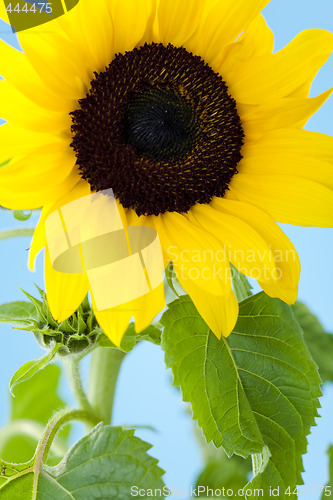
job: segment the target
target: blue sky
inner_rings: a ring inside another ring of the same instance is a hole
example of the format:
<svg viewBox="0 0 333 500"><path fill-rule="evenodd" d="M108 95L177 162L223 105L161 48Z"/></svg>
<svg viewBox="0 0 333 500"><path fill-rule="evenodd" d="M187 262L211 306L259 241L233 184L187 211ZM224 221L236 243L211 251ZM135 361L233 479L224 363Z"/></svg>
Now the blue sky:
<svg viewBox="0 0 333 500"><path fill-rule="evenodd" d="M114 424L149 425L157 428L157 432L138 430L138 435L155 445L150 453L160 459L160 464L167 472L165 479L170 487L185 488L192 484L201 466L200 451L194 437L192 421L178 391L170 385L171 373L165 370L162 352L155 346L146 343L141 345L125 359L121 370L115 405ZM294 244L300 256L302 271L298 298L306 303L320 319L327 330L333 332L332 299L333 267L332 259L333 239L333 229L305 228L282 225L283 229ZM300 31L307 28L322 28L333 31L333 4L331 0L272 0L264 11L267 22L274 32L277 50L290 41ZM0 265L2 286L0 290L0 303L23 299L19 286L28 291L34 293L33 281L43 287L42 256L38 258L37 273L30 273L27 268L27 249L30 243L28 237L0 242ZM9 404L3 402L9 400L8 385L10 377L21 364L43 354L31 334L12 330L8 326L0 325L0 399L1 403L0 424L5 423ZM329 443L333 443L333 428L331 424L333 412L333 386L325 386L320 419L310 438L309 451L304 460L306 470L304 479L308 487L323 485L327 479L327 459L325 453ZM333 135L333 96L308 123L305 128ZM333 62L332 57L317 76L312 88L313 96L332 86ZM26 223L15 221L11 215L0 210L0 229L30 226L38 221L36 216ZM71 396L64 381L62 388L65 397L71 402Z"/></svg>

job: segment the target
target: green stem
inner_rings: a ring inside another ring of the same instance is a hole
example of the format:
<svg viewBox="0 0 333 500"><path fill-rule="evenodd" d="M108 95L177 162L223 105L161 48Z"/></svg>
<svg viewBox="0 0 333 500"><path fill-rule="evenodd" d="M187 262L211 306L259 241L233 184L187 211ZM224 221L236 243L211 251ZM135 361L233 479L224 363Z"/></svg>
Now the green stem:
<svg viewBox="0 0 333 500"><path fill-rule="evenodd" d="M95 416L88 412L80 410L67 409L58 413L52 418L48 424L45 429L42 437L38 444L35 456L35 462L34 466L35 470L39 470L42 463L45 463L53 440L55 436L61 427L68 422L74 420L78 420L89 421L95 425L98 423L98 419Z"/></svg>
<svg viewBox="0 0 333 500"><path fill-rule="evenodd" d="M35 229L33 228L19 228L21 229L5 230L0 232L0 240L15 237L28 236L32 236L34 233Z"/></svg>
<svg viewBox="0 0 333 500"><path fill-rule="evenodd" d="M118 349L101 347L93 351L91 357L88 394L89 400L94 412L98 415L105 424L110 424L112 415L114 395L115 395L116 384L121 363L126 353Z"/></svg>
<svg viewBox="0 0 333 500"><path fill-rule="evenodd" d="M80 360L72 357L70 359L64 360L67 378L77 403L80 409L88 412L93 413L93 410L89 402L83 387L81 378L80 373Z"/></svg>

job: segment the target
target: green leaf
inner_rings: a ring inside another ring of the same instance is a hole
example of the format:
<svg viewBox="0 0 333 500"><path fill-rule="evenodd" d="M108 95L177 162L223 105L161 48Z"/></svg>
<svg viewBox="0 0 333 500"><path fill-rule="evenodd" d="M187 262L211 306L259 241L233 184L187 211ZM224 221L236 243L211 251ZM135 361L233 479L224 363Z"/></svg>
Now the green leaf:
<svg viewBox="0 0 333 500"><path fill-rule="evenodd" d="M25 484L25 480L21 481L20 479L25 477L25 473L33 463L33 460L28 463L20 464L13 464L7 463L1 460L0 461L0 466L1 470L0 479L0 492L1 500L9 500L8 496L2 495L3 491L4 491L3 486L7 483L15 476L17 476L17 478L20 482L21 486ZM20 497L12 497L10 500L19 500Z"/></svg>
<svg viewBox="0 0 333 500"><path fill-rule="evenodd" d="M314 363L304 343L302 332L289 306L277 299L272 299L261 293L241 302L239 317L233 333L227 338L217 339L204 322L188 296L181 297L169 305L169 310L162 316L161 323L165 325L162 341L167 366L172 368L175 384L181 386L184 400L192 403L193 415L198 421L208 442L213 441L216 447L222 446L229 457L234 453L244 457L254 455L253 460L256 465L254 478L246 488L262 488L268 492L270 486L281 486L280 498L286 498L283 488L292 485L301 484L302 461L301 456L305 453L307 445L306 435L310 432L319 405L318 398L321 394L319 377Z"/></svg>
<svg viewBox="0 0 333 500"><path fill-rule="evenodd" d="M325 488L321 496L321 500L325 499L333 493L333 445L330 445L327 451L327 453L329 457L329 480L326 486L326 492L327 494L325 496Z"/></svg>
<svg viewBox="0 0 333 500"><path fill-rule="evenodd" d="M12 397L10 402L11 406L10 418L8 424L0 430L0 457L7 462L27 462L34 454L38 442L42 435L45 426L55 411L65 407L65 403L57 394L61 372L60 367L54 364L50 364L41 371L37 373L30 379L16 386L15 390L16 398ZM61 439L54 442L49 458L48 463L58 463L66 451L65 443L62 440L67 439L69 428L67 427L61 431Z"/></svg>
<svg viewBox="0 0 333 500"><path fill-rule="evenodd" d="M25 221L29 220L32 214L32 211L14 210L13 213L14 218L20 221ZM29 213L26 213L27 212Z"/></svg>
<svg viewBox="0 0 333 500"><path fill-rule="evenodd" d="M17 301L0 305L0 322L8 323L14 325L20 325L30 322L30 319L36 319L36 310L34 304L30 302L22 301Z"/></svg>
<svg viewBox="0 0 333 500"><path fill-rule="evenodd" d="M44 425L48 422L54 411L59 409L65 406L65 402L58 396L58 388L60 381L61 371L60 367L55 364L50 364L41 371L35 374L33 378L17 386L15 390L16 397L11 398L11 419L14 420L24 418L34 420Z"/></svg>
<svg viewBox="0 0 333 500"><path fill-rule="evenodd" d="M2 500L50 500L75 500L120 499L127 500L131 498L131 487L135 486L141 489L163 489L164 484L161 478L163 471L157 466L157 460L146 453L152 446L134 436L134 430L124 430L119 427L105 426L99 423L89 434L78 441L68 452L59 465L52 467L44 465L37 455L35 461L27 464L16 472L15 465L7 464L0 488L0 496ZM149 496L140 496L147 499Z"/></svg>
<svg viewBox="0 0 333 500"><path fill-rule="evenodd" d="M329 333L326 333L316 316L311 313L307 306L300 302L296 302L292 307L295 316L303 330L306 343L314 360L317 364L319 368L319 372L323 382L329 381L333 381L333 335Z"/></svg>
<svg viewBox="0 0 333 500"><path fill-rule="evenodd" d="M249 283L247 277L240 272L231 264L230 264L232 275L233 286L237 300L240 302L244 300L252 295L252 287Z"/></svg>
<svg viewBox="0 0 333 500"><path fill-rule="evenodd" d="M32 360L26 363L19 368L12 377L10 383L10 391L13 395L13 389L19 384L29 379L34 376L37 372L41 370L49 363L53 360L56 354L62 346L61 344L55 344L52 350L42 357L37 360Z"/></svg>

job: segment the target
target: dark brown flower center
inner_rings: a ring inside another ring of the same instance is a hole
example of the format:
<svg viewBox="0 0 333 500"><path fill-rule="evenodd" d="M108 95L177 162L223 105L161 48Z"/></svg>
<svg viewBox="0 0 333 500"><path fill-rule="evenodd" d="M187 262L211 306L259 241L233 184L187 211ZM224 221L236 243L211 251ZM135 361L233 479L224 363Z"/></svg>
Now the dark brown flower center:
<svg viewBox="0 0 333 500"><path fill-rule="evenodd" d="M142 156L144 154L158 161L162 160L181 159L191 152L194 147L200 131L200 120L190 102L176 90L152 87L133 96L128 104L124 121L124 135L126 143L134 146L138 154Z"/></svg>
<svg viewBox="0 0 333 500"><path fill-rule="evenodd" d="M195 203L209 203L213 196L223 196L240 161L244 135L234 99L229 96L226 85L221 76L213 71L201 58L190 53L183 48L152 43L117 56L103 72L96 74L86 98L79 100L79 108L71 113L73 140L71 145L75 151L81 176L97 191L111 188L124 207L134 209L138 215L157 215L168 211L187 212Z"/></svg>

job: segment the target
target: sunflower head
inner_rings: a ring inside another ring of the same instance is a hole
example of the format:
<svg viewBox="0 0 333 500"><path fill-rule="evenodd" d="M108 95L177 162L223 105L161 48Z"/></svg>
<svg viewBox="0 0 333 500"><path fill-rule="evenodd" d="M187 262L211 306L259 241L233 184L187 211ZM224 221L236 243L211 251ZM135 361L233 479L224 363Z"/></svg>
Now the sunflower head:
<svg viewBox="0 0 333 500"><path fill-rule="evenodd" d="M98 191L112 187L116 196L124 208L133 209L139 215L157 215L170 212L186 213L195 203L209 203L214 196L223 196L240 162L244 135L235 101L228 93L227 86L222 77L199 57L195 56L184 48L153 42L116 56L104 71L96 73L86 97L79 101L79 108L71 113L73 140L71 144L77 158L77 165L82 178L86 179L94 190Z"/></svg>
<svg viewBox="0 0 333 500"><path fill-rule="evenodd" d="M333 51L333 34L323 30L305 30L279 52L274 52L274 36L260 13L270 0L125 0L81 0L70 12L48 25L49 33L35 27L34 34L19 32L23 53L0 43L0 71L5 79L0 86L1 115L8 121L0 130L2 161L12 160L0 169L0 205L19 210L44 207L31 248L30 263L45 246L45 281L50 310L59 325L69 318L92 288L87 271L63 273L53 267L46 238L45 226L48 216L65 205L98 191L113 189L124 226L149 226L156 230L160 239L165 268L171 261L181 286L191 297L199 312L216 335L230 335L238 316L238 303L231 287L230 264L246 275L255 278L266 293L290 303L296 301L300 269L299 259L292 244L275 222L328 227L333 226L332 138L302 129L309 118L331 94L332 88L317 97L309 98L310 83ZM97 310L95 300L91 300L98 323L117 346L121 339L134 316L136 332L144 330L165 305L163 290L159 285L136 299L112 308ZM118 291L116 280L109 280L107 285ZM78 316L66 329L77 328Z"/></svg>

